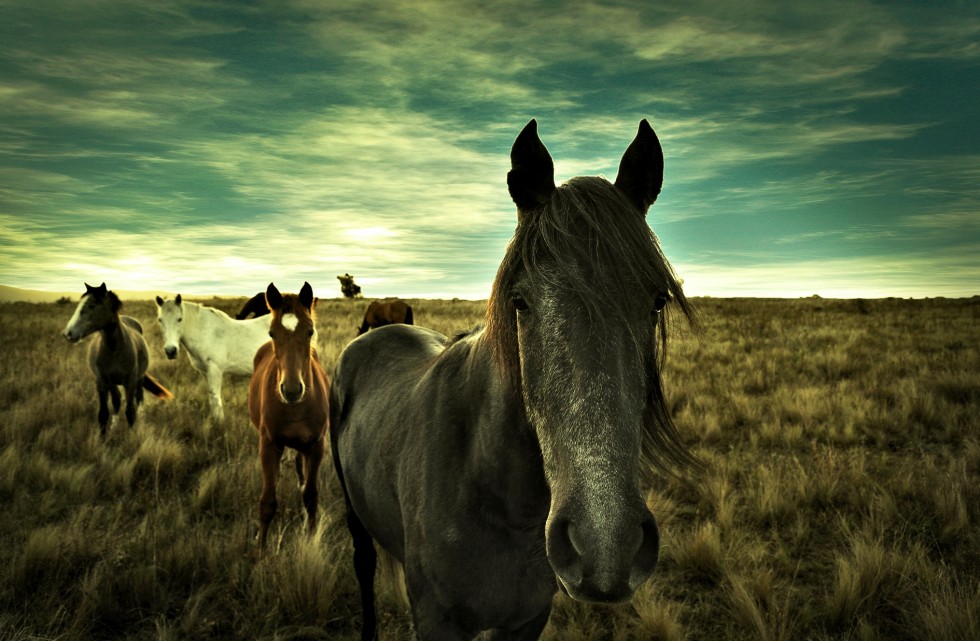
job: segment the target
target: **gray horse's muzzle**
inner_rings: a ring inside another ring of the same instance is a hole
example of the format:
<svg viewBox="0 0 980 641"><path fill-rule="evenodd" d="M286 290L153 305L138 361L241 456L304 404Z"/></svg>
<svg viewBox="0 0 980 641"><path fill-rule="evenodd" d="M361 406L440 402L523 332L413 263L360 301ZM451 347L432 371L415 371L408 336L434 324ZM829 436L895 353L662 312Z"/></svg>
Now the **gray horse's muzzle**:
<svg viewBox="0 0 980 641"><path fill-rule="evenodd" d="M610 511L602 514L590 514L570 505L560 508L547 523L547 551L549 560L563 589L576 600L589 602L616 603L628 600L653 572L659 557L659 533L655 520L637 496L637 500L619 511L613 508L617 501L610 501Z"/></svg>

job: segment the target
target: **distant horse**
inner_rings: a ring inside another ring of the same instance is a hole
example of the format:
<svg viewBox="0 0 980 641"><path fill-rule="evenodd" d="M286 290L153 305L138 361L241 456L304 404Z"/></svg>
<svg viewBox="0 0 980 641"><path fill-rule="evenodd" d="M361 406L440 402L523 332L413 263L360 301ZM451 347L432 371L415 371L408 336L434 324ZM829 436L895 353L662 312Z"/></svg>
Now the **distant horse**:
<svg viewBox="0 0 980 641"><path fill-rule="evenodd" d="M374 328L397 323L413 325L413 311L410 305L399 299L393 299L384 301L374 301L370 303L365 313L363 321L358 331L359 336Z"/></svg>
<svg viewBox="0 0 980 641"><path fill-rule="evenodd" d="M193 367L205 376L209 391L211 414L218 421L223 420L222 384L224 372L246 376L252 373L254 355L261 345L268 341L269 318L261 318L239 321L233 319L220 310L185 300L178 294L172 302L156 296L157 314L164 340L164 352L169 359L177 359L181 345L185 348Z"/></svg>
<svg viewBox="0 0 980 641"><path fill-rule="evenodd" d="M144 389L161 399L170 400L174 395L147 372L149 358L141 324L135 318L118 313L123 304L115 293L107 290L105 283L96 288L85 283L86 290L63 332L64 337L74 344L90 334L97 333L89 345L88 359L90 368L95 376L99 402L98 418L101 436L105 436L110 415L106 398L111 396L114 413L119 413L121 398L118 387L123 386L126 396L126 408L125 415L130 428L135 424L137 408L142 402Z"/></svg>
<svg viewBox="0 0 980 641"><path fill-rule="evenodd" d="M236 314L235 317L238 320L244 320L251 314L256 318L269 313L265 298L265 292L259 292L248 300Z"/></svg>
<svg viewBox="0 0 980 641"><path fill-rule="evenodd" d="M622 159L615 185L600 177L576 177L556 189L552 159L531 120L514 142L507 185L518 210L518 225L493 284L484 326L451 340L431 330L403 325L385 326L353 340L340 355L331 391L331 438L335 466L345 497L364 616L363 640L376 635L373 585L376 560L375 541L402 565L416 631L420 639L469 639L488 629L493 639L537 639L549 617L553 595L559 587L578 601L614 603L629 599L651 574L658 560L659 531L640 491L639 479L653 473L654 465L676 467L694 461L674 428L663 394L660 369L667 336L665 306L670 299L690 319L693 313L644 216L662 188L663 155L658 139L645 119Z"/></svg>
<svg viewBox="0 0 980 641"><path fill-rule="evenodd" d="M255 355L254 369L249 388L248 404L251 421L259 432L259 456L262 468L263 486L259 509L260 528L258 537L260 549L265 547L268 528L277 510L276 487L281 457L285 446L297 450L296 469L301 486L309 533L314 532L317 515L317 476L324 452L324 441L328 425L328 408L329 380L320 365L314 345L315 325L313 314L314 300L311 286L305 282L298 296L293 294L282 295L271 282L265 294L272 316L269 328L270 341L264 344Z"/></svg>

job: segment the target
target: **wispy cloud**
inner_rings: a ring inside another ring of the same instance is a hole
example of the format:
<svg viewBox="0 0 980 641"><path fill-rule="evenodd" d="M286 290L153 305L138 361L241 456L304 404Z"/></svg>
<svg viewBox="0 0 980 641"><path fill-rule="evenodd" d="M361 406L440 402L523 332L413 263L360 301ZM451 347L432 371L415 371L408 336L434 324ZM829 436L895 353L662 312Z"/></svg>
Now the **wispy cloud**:
<svg viewBox="0 0 980 641"><path fill-rule="evenodd" d="M550 5L506 0L489 4L294 0L273 4L120 1L59 4L7 1L0 57L0 283L63 289L86 270L123 280L118 288L248 292L277 274L314 279L350 271L379 292L484 296L516 219L505 184L510 144L528 118L538 117L542 138L556 160L556 179L601 172L611 179L641 117L650 118L667 151L666 189L650 218L666 226L674 262L694 265L709 252L721 257L750 220L761 271L801 246L828 252L828 270L855 266L841 258L842 247L881 259L907 251L910 240L928 238L930 252L973 244L980 233L970 219L980 201L977 153L943 150L944 141L977 133L974 119L925 94L930 69L973 70L960 86L975 86L980 18L965 10L940 11L896 2L783 2L760 0L729 4L698 0ZM765 280L745 258L733 264L752 282Z"/></svg>

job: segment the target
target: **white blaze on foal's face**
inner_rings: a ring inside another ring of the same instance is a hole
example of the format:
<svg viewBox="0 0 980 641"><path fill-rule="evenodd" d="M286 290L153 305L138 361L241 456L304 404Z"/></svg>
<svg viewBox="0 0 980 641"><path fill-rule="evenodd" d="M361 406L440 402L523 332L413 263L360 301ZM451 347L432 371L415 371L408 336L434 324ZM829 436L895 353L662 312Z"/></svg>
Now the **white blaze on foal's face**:
<svg viewBox="0 0 980 641"><path fill-rule="evenodd" d="M292 313L287 313L282 316L281 321L282 326L289 331L294 332L299 323L299 319L297 315Z"/></svg>

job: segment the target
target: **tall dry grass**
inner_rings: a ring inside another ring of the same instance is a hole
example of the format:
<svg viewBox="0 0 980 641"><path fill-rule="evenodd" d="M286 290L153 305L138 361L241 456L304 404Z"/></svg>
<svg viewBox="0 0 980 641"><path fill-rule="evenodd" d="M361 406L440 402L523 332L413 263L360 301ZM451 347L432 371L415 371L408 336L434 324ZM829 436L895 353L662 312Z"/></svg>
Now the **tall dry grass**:
<svg viewBox="0 0 980 641"><path fill-rule="evenodd" d="M661 526L663 549L659 570L630 603L611 607L585 606L559 595L545 639L817 639L980 639L980 374L980 300L701 300L697 302L705 325L700 338L682 330L672 340L665 373L672 413L692 448L706 464L702 473L663 478L646 497ZM323 519L313 540L303 535L301 501L290 466L283 464L279 513L270 533L272 554L255 555L259 477L256 437L247 419L245 379L225 382L226 423L209 421L206 385L185 359L165 361L153 302L125 301L125 311L143 320L152 354L151 371L177 394L170 404L149 397L133 430L114 422L104 443L97 437L95 388L81 347L69 345L58 335L73 310L64 304L0 304L3 333L0 364L0 639L78 641L92 639L356 639L359 611L339 490L329 463L321 473ZM359 323L365 302L321 300L318 309L320 359L329 371ZM470 327L482 318L482 303L413 300L417 322L447 333ZM410 618L393 589L381 599L382 639L411 639ZM202 300L233 313L242 299Z"/></svg>

